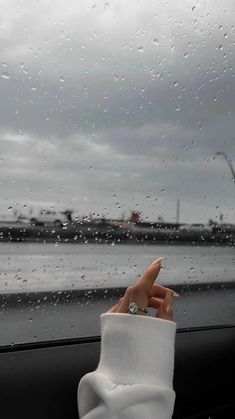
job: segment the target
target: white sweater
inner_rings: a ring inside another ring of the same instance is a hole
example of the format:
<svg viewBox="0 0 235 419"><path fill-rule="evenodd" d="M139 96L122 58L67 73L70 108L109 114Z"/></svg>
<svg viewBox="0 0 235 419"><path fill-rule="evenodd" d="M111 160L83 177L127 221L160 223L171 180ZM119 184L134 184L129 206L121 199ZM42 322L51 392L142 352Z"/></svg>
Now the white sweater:
<svg viewBox="0 0 235 419"><path fill-rule="evenodd" d="M97 370L84 376L80 382L78 390L78 402L80 418L89 419L167 419L171 418L173 412L175 396L172 385L174 362L174 345L176 325L174 322L145 316L139 316L124 314L109 313L101 315L101 353L100 360Z"/></svg>

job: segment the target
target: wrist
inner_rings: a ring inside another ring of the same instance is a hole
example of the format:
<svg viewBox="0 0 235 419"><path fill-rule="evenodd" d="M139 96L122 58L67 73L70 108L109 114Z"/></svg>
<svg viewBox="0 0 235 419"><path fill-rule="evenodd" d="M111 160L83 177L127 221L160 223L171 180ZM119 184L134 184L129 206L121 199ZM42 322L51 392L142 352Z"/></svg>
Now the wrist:
<svg viewBox="0 0 235 419"><path fill-rule="evenodd" d="M129 384L137 383L142 384L150 384L172 387L172 383L174 359L174 344L176 325L173 321L158 319L146 316L113 313L101 315L102 340L101 338L101 356L98 370L109 376L110 380L116 383Z"/></svg>

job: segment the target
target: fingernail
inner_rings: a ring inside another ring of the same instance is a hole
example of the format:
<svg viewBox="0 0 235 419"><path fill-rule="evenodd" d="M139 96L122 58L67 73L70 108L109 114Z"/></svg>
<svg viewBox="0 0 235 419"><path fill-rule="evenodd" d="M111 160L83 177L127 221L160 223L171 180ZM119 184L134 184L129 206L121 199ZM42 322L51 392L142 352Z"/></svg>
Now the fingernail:
<svg viewBox="0 0 235 419"><path fill-rule="evenodd" d="M167 314L172 311L172 306L169 304L167 304L164 308L165 313Z"/></svg>
<svg viewBox="0 0 235 419"><path fill-rule="evenodd" d="M167 288L168 292L172 295L170 296L176 297L180 297L180 295L176 292L173 290L169 288Z"/></svg>
<svg viewBox="0 0 235 419"><path fill-rule="evenodd" d="M163 307L164 318L168 320L172 320L173 307L172 300L172 293L168 291L165 297L165 299L163 303Z"/></svg>
<svg viewBox="0 0 235 419"><path fill-rule="evenodd" d="M160 262L165 258L163 257L161 257L152 262L152 265L158 264Z"/></svg>

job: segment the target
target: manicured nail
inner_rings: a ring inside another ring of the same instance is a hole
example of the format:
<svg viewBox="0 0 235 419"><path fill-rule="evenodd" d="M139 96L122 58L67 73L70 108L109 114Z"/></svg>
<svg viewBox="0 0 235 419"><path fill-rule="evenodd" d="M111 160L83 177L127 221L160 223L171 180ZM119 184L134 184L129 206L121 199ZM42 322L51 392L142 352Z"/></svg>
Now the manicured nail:
<svg viewBox="0 0 235 419"><path fill-rule="evenodd" d="M170 296L176 297L180 297L180 295L178 293L173 290L169 288L167 288L167 291L172 295Z"/></svg>
<svg viewBox="0 0 235 419"><path fill-rule="evenodd" d="M161 257L152 262L152 266L153 265L160 263L164 258L165 257Z"/></svg>
<svg viewBox="0 0 235 419"><path fill-rule="evenodd" d="M172 293L168 291L165 297L163 304L163 314L162 318L166 319L167 320L172 320L173 316L173 310L172 297Z"/></svg>
<svg viewBox="0 0 235 419"><path fill-rule="evenodd" d="M172 305L168 304L167 304L164 308L165 313L167 314L171 312L172 310Z"/></svg>

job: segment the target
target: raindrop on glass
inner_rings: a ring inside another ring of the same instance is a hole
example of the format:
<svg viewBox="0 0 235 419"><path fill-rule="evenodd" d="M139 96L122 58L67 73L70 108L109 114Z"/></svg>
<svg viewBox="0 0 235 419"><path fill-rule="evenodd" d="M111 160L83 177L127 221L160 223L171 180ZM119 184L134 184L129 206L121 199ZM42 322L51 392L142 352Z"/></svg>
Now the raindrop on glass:
<svg viewBox="0 0 235 419"><path fill-rule="evenodd" d="M154 43L154 45L158 46L159 44L159 42L157 38L154 38L152 42Z"/></svg>
<svg viewBox="0 0 235 419"><path fill-rule="evenodd" d="M4 72L1 74L1 78L9 80L11 77L9 74L10 73Z"/></svg>

